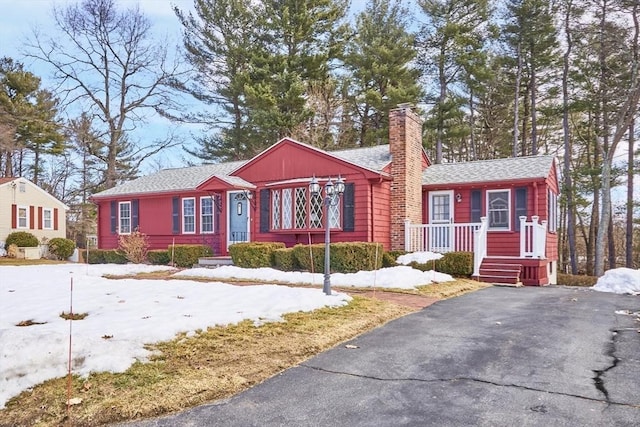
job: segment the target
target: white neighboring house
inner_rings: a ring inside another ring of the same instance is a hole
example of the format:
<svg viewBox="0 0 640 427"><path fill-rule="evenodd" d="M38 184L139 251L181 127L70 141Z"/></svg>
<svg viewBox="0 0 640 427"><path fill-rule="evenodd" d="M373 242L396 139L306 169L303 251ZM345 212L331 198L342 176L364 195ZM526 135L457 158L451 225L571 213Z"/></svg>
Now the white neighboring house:
<svg viewBox="0 0 640 427"><path fill-rule="evenodd" d="M57 237L66 238L66 212L69 207L27 179L19 177L0 178L0 242L4 242L9 234L16 231L26 231L36 236L40 242Z"/></svg>

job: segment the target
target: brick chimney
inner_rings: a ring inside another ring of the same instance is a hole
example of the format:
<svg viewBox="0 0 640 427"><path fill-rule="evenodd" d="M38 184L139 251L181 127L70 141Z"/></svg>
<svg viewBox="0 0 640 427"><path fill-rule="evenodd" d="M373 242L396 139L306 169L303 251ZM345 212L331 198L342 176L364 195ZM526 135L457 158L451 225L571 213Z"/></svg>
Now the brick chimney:
<svg viewBox="0 0 640 427"><path fill-rule="evenodd" d="M404 250L405 228L405 220L409 219L412 223L422 223L422 160L423 156L422 137L422 127L423 121L413 110L411 104L399 104L397 108L389 111L389 143L392 160L391 167L391 245L391 250Z"/></svg>

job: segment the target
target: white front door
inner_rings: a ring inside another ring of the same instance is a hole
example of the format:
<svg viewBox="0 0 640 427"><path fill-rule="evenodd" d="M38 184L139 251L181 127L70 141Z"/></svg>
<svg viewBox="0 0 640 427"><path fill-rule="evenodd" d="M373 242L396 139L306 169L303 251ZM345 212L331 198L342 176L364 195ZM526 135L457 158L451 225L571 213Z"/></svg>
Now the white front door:
<svg viewBox="0 0 640 427"><path fill-rule="evenodd" d="M445 253L453 250L452 225L454 221L453 216L453 190L435 191L429 193L429 212L430 234L428 237L429 251L441 253Z"/></svg>

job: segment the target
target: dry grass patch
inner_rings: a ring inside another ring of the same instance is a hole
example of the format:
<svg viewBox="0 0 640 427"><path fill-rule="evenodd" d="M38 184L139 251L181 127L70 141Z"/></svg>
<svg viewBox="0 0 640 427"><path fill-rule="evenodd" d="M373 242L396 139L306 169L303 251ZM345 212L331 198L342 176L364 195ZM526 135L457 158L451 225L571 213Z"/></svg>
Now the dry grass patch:
<svg viewBox="0 0 640 427"><path fill-rule="evenodd" d="M428 285L418 287L418 293L421 295L442 299L447 299L492 286L491 284L463 278L458 278L454 281L450 282L433 283Z"/></svg>
<svg viewBox="0 0 640 427"><path fill-rule="evenodd" d="M24 259L4 257L0 257L0 266L6 265L9 266L37 265L56 264L65 264L70 262L65 261L44 259Z"/></svg>
<svg viewBox="0 0 640 427"><path fill-rule="evenodd" d="M348 306L337 308L323 308L310 313L299 312L285 315L285 322L266 324L257 328L249 320L233 326L211 328L192 337L181 336L172 341L149 346L158 353L147 363L136 363L123 374L100 373L83 378L73 377L73 397L81 397L82 403L71 408L71 417L66 419L66 378L51 380L11 400L0 414L0 426L56 426L65 424L82 427L155 416L181 410L205 402L228 397L254 385L289 367L294 366L320 352L412 311L408 308L387 302L355 296Z"/></svg>
<svg viewBox="0 0 640 427"><path fill-rule="evenodd" d="M77 320L81 320L85 319L88 315L88 313L77 313L63 312L58 316L65 320L72 320L76 321Z"/></svg>

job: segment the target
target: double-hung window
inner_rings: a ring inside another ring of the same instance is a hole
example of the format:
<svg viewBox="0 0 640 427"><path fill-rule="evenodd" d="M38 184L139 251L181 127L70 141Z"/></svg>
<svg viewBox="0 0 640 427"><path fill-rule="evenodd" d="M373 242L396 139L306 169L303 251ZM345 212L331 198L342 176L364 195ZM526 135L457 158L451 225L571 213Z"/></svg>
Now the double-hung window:
<svg viewBox="0 0 640 427"><path fill-rule="evenodd" d="M182 201L182 215L183 233L188 234L195 233L195 198L183 198Z"/></svg>
<svg viewBox="0 0 640 427"><path fill-rule="evenodd" d="M127 201L128 202L119 202L119 234L131 234L131 202Z"/></svg>
<svg viewBox="0 0 640 427"><path fill-rule="evenodd" d="M200 217L201 233L214 233L214 205L212 197L202 197L200 200Z"/></svg>
<svg viewBox="0 0 640 427"><path fill-rule="evenodd" d="M29 211L28 207L21 206L17 206L17 228L21 228L25 229L28 228L29 222Z"/></svg>
<svg viewBox="0 0 640 427"><path fill-rule="evenodd" d="M42 219L42 223L43 229L47 229L49 230L53 229L53 213L51 208L43 208L42 213L43 217Z"/></svg>
<svg viewBox="0 0 640 427"><path fill-rule="evenodd" d="M510 200L510 190L487 190L487 207L488 225L490 230L510 230L511 205Z"/></svg>

